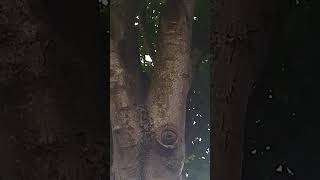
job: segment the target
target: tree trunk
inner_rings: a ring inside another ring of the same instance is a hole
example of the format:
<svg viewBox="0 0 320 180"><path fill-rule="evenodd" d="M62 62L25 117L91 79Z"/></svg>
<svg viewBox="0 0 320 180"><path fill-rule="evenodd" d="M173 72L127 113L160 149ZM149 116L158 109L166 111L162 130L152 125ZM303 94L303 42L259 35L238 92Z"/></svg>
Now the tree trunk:
<svg viewBox="0 0 320 180"><path fill-rule="evenodd" d="M102 56L105 49L99 41L102 37L99 31L98 3L67 1L59 1L50 2L38 0L1 0L0 5L0 31L1 36L0 43L0 117L1 121L0 130L1 134L0 144L1 148L0 155L0 179L8 179L12 180L21 179L43 180L48 179L93 179L106 178L106 172L101 173L97 170L106 169L105 159L106 145L105 139L107 126L105 113L107 97L105 85L105 69Z"/></svg>
<svg viewBox="0 0 320 180"><path fill-rule="evenodd" d="M283 16L278 16L281 9L286 2L281 3L273 1L255 1L251 0L241 1L229 0L225 1L217 0L211 0L211 24L210 28L211 32L210 36L211 40L212 66L211 111L213 120L212 137L211 135L212 154L211 159L212 165L211 178L214 180L240 180L242 177L242 169L244 137L244 131L248 99L250 95L255 82L266 60L269 56L271 40L272 35L276 32L277 26Z"/></svg>
<svg viewBox="0 0 320 180"><path fill-rule="evenodd" d="M172 180L182 179L182 170L184 162L185 145L184 138L186 98L190 86L192 74L190 53L191 43L191 29L193 9L193 1L185 0L175 0L167 2L165 10L162 14L160 25L160 35L156 57L154 61L155 66L150 86L145 87L139 69L138 52L135 33L132 29L135 10L129 9L130 5L130 0L123 5L111 2L112 7L111 18L111 73L110 77L111 93L111 100L113 148L113 152L112 179L121 180L133 179ZM126 49L135 49L128 52ZM129 13L123 12L125 8Z"/></svg>

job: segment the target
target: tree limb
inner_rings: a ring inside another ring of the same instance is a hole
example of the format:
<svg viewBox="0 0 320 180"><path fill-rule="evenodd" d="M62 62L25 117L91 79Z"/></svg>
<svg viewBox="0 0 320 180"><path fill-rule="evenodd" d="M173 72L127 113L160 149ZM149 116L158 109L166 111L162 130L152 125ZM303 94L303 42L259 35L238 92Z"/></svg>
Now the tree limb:
<svg viewBox="0 0 320 180"><path fill-rule="evenodd" d="M130 27L131 17L134 17L135 11L137 10L136 6L125 4L126 9L116 8L111 10L111 22L110 57L110 99L111 121L113 144L113 156L112 173L115 180L122 179L139 179L141 175L140 169L140 146L142 135L139 125L140 121L139 114L136 109L142 102L141 92L143 92L143 86L139 62L139 53L137 45L136 33L133 28L133 23ZM132 3L132 2L122 1L120 2ZM127 13L125 16L123 9Z"/></svg>
<svg viewBox="0 0 320 180"><path fill-rule="evenodd" d="M157 145L153 147L149 157L146 162L145 168L146 179L180 179L184 162L185 150L184 144L185 130L185 112L187 95L190 87L192 76L191 46L192 22L193 0L171 0L167 2L166 8L160 20L160 28L156 58L154 71L147 100L147 106L153 125L153 131L157 138L158 143L163 146L164 143L162 138L164 134L171 134L174 139L172 155L164 158L159 155Z"/></svg>
<svg viewBox="0 0 320 180"><path fill-rule="evenodd" d="M168 2L165 12L161 18L160 27L159 46L156 58L159 60L155 62L155 68L148 98L148 107L154 106L150 111L155 116L159 113L161 114L160 118L153 119L156 126L162 126L164 123L184 121L183 117L177 117L176 108L185 108L185 101L190 85L192 74L191 49L192 14L190 12L190 4L193 4L193 1L185 0L173 0Z"/></svg>

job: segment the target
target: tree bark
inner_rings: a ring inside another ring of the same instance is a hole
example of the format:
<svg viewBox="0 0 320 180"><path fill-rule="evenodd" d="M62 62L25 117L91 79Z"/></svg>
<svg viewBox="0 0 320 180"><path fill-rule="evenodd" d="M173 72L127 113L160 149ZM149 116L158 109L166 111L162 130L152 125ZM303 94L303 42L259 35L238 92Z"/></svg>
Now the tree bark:
<svg viewBox="0 0 320 180"><path fill-rule="evenodd" d="M54 1L49 2L38 0L2 0L0 4L0 29L1 33L0 46L0 118L2 122L0 126L1 136L0 144L1 148L0 155L0 179L30 179L34 180L55 179L93 179L106 178L106 143L105 139L107 126L105 110L107 106L106 102L105 67L103 60L106 56L100 40L102 34L99 30L98 4L85 2L78 3L74 1ZM84 8L87 12L82 12Z"/></svg>
<svg viewBox="0 0 320 180"><path fill-rule="evenodd" d="M165 10L162 14L160 25L160 35L156 57L154 70L150 86L144 87L143 78L139 72L139 65L131 62L138 62L138 50L131 51L131 56L126 56L124 49L132 48L131 46L138 47L135 39L130 37L135 35L131 29L133 25L130 26L130 19L122 18L119 12L115 10L111 13L111 17L114 18L111 25L117 23L111 33L111 101L113 144L113 175L112 179L120 180L125 179L136 179L171 180L182 179L182 170L184 162L184 155L185 151L184 138L186 98L190 85L192 74L190 53L191 43L191 29L193 9L193 1L187 0L175 0L167 2ZM118 32L116 26L121 27L124 31ZM129 14L130 18L135 14ZM125 7L130 7L127 3ZM135 11L126 9L130 12Z"/></svg>
<svg viewBox="0 0 320 180"><path fill-rule="evenodd" d="M211 32L210 36L212 57L211 58L212 63L211 108L211 112L213 131L211 138L212 156L211 155L212 169L211 178L214 180L240 180L242 177L242 169L244 137L244 131L248 99L258 75L269 56L272 35L276 32L277 26L283 16L277 17L283 6L286 2L280 3L273 1L267 1L269 2L248 0L244 1L224 0L211 0L211 21L210 28Z"/></svg>

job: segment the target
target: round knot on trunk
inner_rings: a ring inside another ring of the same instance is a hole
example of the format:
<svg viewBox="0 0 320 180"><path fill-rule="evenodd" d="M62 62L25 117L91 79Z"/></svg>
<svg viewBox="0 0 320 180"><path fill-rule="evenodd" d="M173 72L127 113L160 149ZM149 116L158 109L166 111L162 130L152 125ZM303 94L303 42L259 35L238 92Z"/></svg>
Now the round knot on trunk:
<svg viewBox="0 0 320 180"><path fill-rule="evenodd" d="M177 140L177 136L175 132L171 130L167 129L169 130L165 130L162 132L161 139L162 144L167 145L174 145Z"/></svg>
<svg viewBox="0 0 320 180"><path fill-rule="evenodd" d="M158 134L157 140L160 145L166 148L170 149L174 149L176 146L178 142L179 137L177 132L175 128L172 126L165 125L160 128L157 134Z"/></svg>

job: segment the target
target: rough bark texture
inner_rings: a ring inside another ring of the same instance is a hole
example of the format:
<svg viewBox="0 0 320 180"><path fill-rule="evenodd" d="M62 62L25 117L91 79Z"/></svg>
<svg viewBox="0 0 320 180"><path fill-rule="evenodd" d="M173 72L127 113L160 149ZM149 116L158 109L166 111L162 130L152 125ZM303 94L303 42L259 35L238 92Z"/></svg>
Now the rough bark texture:
<svg viewBox="0 0 320 180"><path fill-rule="evenodd" d="M270 48L270 38L277 28L277 23L276 18L280 19L283 17L277 17L279 8L284 4L272 1L259 1L247 0L243 1L227 0L211 0L211 23L210 30L212 60L212 89L211 96L212 107L211 116L213 119L213 131L211 140L212 152L211 160L212 164L211 178L214 180L240 180L242 177L242 169L244 132L248 97L261 68L269 56Z"/></svg>
<svg viewBox="0 0 320 180"><path fill-rule="evenodd" d="M158 153L157 142L155 142L146 163L146 179L175 179L180 176L184 162L185 148L185 118L186 100L191 81L191 59L190 55L191 43L191 17L188 13L188 9L184 7L185 3L177 1L168 1L167 10L161 20L160 31L160 37L159 46L153 79L148 96L147 103L148 111L153 124L152 131L156 134L156 139L160 144L164 145L160 138L166 130L177 140L175 150L171 152L164 152L164 155Z"/></svg>
<svg viewBox="0 0 320 180"><path fill-rule="evenodd" d="M102 97L107 97L103 72L104 64L99 40L101 34L97 31L98 19L98 4L94 3L70 1L67 3L63 1L21 0L1 0L0 5L0 116L1 121L0 128L1 135L0 144L0 179L8 179L12 180L21 179L39 180L54 179L93 179L106 178L106 145L105 139L107 126L105 108L107 107L106 100Z"/></svg>
<svg viewBox="0 0 320 180"><path fill-rule="evenodd" d="M131 56L126 56L124 49L132 48L131 46L137 47L136 40L131 37L135 35L131 28L133 28L131 21L121 17L120 13L115 11L110 13L112 18L111 28L114 22L120 27L123 27L124 31L119 32L115 26L111 33L111 101L113 144L113 179L119 180L128 179L176 180L182 178L182 171L184 160L185 146L184 148L185 130L185 110L187 93L189 89L192 75L190 54L191 42L191 27L193 7L193 1L185 0L174 0L168 2L164 13L162 13L160 28L159 48L157 51L154 70L150 87L146 88L143 84L142 78L139 72L138 57L139 52L137 50L131 51ZM129 14L130 18L135 14ZM125 4L126 8L131 5Z"/></svg>

